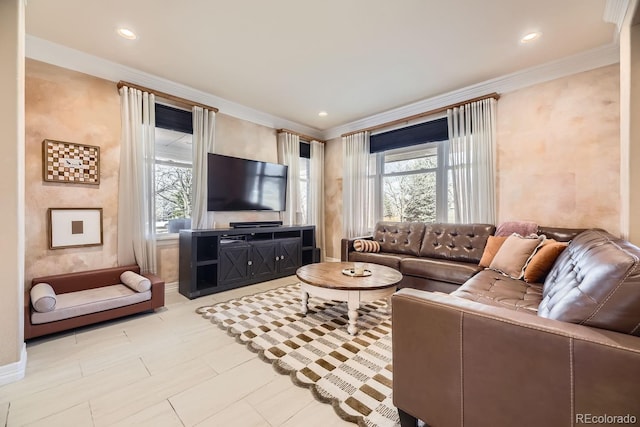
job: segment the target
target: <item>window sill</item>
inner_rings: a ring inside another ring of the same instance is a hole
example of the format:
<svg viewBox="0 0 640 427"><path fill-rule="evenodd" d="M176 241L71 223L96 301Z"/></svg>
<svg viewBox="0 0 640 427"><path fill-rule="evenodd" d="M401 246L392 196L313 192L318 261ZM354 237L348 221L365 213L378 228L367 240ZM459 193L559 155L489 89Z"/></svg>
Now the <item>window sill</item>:
<svg viewBox="0 0 640 427"><path fill-rule="evenodd" d="M179 233L165 233L161 234L156 234L156 242L158 246L165 246L177 244L179 239Z"/></svg>

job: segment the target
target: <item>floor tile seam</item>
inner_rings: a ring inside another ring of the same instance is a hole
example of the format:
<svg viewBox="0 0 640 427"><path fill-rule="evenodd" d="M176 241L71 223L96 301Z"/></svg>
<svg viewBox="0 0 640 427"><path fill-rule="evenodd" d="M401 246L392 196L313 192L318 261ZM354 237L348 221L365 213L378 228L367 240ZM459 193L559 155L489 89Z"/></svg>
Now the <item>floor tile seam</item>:
<svg viewBox="0 0 640 427"><path fill-rule="evenodd" d="M167 398L166 400L170 406L172 410L182 425L184 427L186 426L185 422L180 416L178 412L175 408L170 400L170 398Z"/></svg>
<svg viewBox="0 0 640 427"><path fill-rule="evenodd" d="M267 425L271 427L277 427L270 423L269 421L261 411L249 401L245 398L241 399L241 401L245 403L251 407L263 420L266 424ZM262 387L260 388L266 387L268 383Z"/></svg>
<svg viewBox="0 0 640 427"><path fill-rule="evenodd" d="M85 400L77 402L71 404L71 405L55 411L39 418L27 421L26 423L19 425L29 425L46 419L57 415L61 413L72 409L76 407L80 406L85 403L89 402ZM10 411L8 411L7 416L7 420L4 426L9 426Z"/></svg>
<svg viewBox="0 0 640 427"><path fill-rule="evenodd" d="M137 411L133 414L127 416L132 416L143 410L162 402L162 401L167 400L167 401L175 396L201 384L202 383L218 375L219 374L212 374L214 375L199 376L199 380L193 383L191 383L183 387L179 387L180 389L172 392L171 394L159 394L158 390L153 389L152 392L157 398L153 399L153 403L149 405L143 409ZM118 412L118 408L112 411L104 414L103 417L111 415ZM151 380L152 376L137 380L140 381L144 381ZM132 386L136 383L131 383L124 387ZM97 396L98 398L106 395L102 394L101 396ZM144 398L145 398L149 395L147 394ZM111 391L115 392L116 390Z"/></svg>

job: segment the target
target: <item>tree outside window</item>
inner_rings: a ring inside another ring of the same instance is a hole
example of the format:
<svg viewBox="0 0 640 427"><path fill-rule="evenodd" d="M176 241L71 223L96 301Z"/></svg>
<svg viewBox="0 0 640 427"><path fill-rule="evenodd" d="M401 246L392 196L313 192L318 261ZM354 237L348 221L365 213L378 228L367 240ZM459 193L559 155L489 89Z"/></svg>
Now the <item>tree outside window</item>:
<svg viewBox="0 0 640 427"><path fill-rule="evenodd" d="M166 129L156 128L155 200L156 222L156 234L174 233L184 228L190 228L192 180L191 147L192 135L185 133Z"/></svg>
<svg viewBox="0 0 640 427"><path fill-rule="evenodd" d="M446 156L446 147L444 142L436 142L372 154L375 158L375 170L382 171L373 177L375 181L378 217L388 221L445 222L451 220L451 214L453 209L449 174Z"/></svg>

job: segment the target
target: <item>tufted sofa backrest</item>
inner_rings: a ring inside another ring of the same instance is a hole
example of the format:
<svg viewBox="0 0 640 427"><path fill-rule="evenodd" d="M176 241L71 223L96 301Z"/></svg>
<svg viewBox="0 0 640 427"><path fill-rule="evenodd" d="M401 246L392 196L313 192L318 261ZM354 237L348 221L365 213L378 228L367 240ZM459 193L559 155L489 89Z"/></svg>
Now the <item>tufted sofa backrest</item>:
<svg viewBox="0 0 640 427"><path fill-rule="evenodd" d="M473 263L479 263L482 256L489 236L495 234L495 226L490 224L461 224L434 223L426 225L424 236L419 254L421 256Z"/></svg>
<svg viewBox="0 0 640 427"><path fill-rule="evenodd" d="M538 316L636 335L640 335L640 249L629 242L612 235L603 230L592 229L584 232L575 237L558 258L544 283L542 300L538 308Z"/></svg>
<svg viewBox="0 0 640 427"><path fill-rule="evenodd" d="M377 223L373 238L380 243L381 251L402 254L419 255L420 247L423 238L425 227L425 223L415 222L391 222L383 221Z"/></svg>

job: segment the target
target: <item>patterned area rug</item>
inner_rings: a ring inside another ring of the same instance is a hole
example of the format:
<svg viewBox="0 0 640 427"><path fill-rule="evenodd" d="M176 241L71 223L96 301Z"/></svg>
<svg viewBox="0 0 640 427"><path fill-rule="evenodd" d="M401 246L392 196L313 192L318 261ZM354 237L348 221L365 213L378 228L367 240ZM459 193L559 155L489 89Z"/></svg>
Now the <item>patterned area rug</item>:
<svg viewBox="0 0 640 427"><path fill-rule="evenodd" d="M210 306L198 308L196 312L217 324L249 349L258 353L262 359L271 363L278 372L289 375L295 384L309 388L318 400L332 405L339 416L345 420L364 426L379 426L389 427L399 425L398 413L392 403L391 328L390 314L386 312L386 302L382 300L371 303L364 303L359 310L358 335L350 336L346 330L348 319L346 303L331 301L310 297L306 316L301 313L301 290L296 284Z"/></svg>

